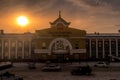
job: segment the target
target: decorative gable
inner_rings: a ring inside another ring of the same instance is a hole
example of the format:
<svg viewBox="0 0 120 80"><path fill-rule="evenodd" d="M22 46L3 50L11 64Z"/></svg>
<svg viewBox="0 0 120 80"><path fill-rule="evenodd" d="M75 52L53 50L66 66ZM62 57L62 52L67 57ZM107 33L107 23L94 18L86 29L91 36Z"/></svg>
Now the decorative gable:
<svg viewBox="0 0 120 80"><path fill-rule="evenodd" d="M50 22L52 28L53 27L69 27L70 23L70 22L65 21L61 16L61 12L59 10L59 16L54 22Z"/></svg>

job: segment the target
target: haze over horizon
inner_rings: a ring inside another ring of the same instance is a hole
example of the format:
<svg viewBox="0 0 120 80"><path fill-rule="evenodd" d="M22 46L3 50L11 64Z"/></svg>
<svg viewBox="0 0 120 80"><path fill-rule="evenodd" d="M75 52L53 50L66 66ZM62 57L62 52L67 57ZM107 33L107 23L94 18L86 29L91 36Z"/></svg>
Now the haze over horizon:
<svg viewBox="0 0 120 80"><path fill-rule="evenodd" d="M36 30L48 28L50 28L50 26L49 22L52 22L58 18L58 13L60 9L62 17L62 18L71 23L70 27L80 29L85 30L89 33L99 32L102 33L117 33L120 28L120 4L120 0L0 0L0 29L2 29L6 32L5 33L21 33L28 31L33 32ZM27 16L30 22L31 23L24 28L22 28L16 24L16 18L21 15L23 15Z"/></svg>

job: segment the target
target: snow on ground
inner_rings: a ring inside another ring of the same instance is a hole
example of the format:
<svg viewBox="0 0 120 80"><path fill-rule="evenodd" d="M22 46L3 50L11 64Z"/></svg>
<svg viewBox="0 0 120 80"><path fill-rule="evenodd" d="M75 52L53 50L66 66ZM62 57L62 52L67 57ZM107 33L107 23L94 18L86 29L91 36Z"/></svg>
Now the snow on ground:
<svg viewBox="0 0 120 80"><path fill-rule="evenodd" d="M29 72L13 72L16 73L16 74L21 76L25 79L23 80L108 80L113 79L120 80L120 75L119 77L120 72L95 72L90 76L84 76L86 75L78 76L74 76L72 75L68 72L44 72L33 71Z"/></svg>
<svg viewBox="0 0 120 80"><path fill-rule="evenodd" d="M11 69L10 68L10 72L11 72L17 75L18 76L23 77L24 80L111 80L113 79L120 80L120 63L111 63L109 68L97 68L93 67L95 63L93 62L89 62L91 63L87 63L88 64L93 68L93 72L92 75L88 76L83 75L81 76L74 76L70 74L70 71L73 66L83 65L86 64L86 63L77 63L69 64L71 63L64 64L60 64L62 67L62 71L60 72L42 72L41 69L45 64L39 63L36 64L36 68L38 69L33 70L29 70L28 67L28 63L16 63L12 64L15 66ZM3 78L3 80L14 80L14 78Z"/></svg>
<svg viewBox="0 0 120 80"><path fill-rule="evenodd" d="M112 64L115 64L115 66L116 66L118 67L103 68L94 68L93 66L93 70L92 75L88 76L83 75L79 76L74 76L70 74L70 67L75 65L79 65L82 63L78 64L80 63L69 64L71 63L67 64L59 64L64 67L61 68L63 68L61 72L42 72L41 69L43 65L44 67L44 64L38 63L36 65L37 69L33 70L29 70L28 67L29 66L25 63L15 63L13 68L11 70L12 73L16 73L15 74L20 76L23 77L24 80L120 80L120 63L114 63L110 64L113 66ZM92 64L91 67L93 64L94 63L89 63L87 64Z"/></svg>

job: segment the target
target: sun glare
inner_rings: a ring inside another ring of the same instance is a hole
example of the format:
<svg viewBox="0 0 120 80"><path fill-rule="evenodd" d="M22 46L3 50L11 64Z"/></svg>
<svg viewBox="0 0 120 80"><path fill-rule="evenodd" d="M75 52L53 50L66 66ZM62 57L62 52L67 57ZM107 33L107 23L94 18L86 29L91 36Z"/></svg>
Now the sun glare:
<svg viewBox="0 0 120 80"><path fill-rule="evenodd" d="M27 25L29 21L28 21L27 17L23 16L19 16L17 19L17 23L21 26L26 26Z"/></svg>

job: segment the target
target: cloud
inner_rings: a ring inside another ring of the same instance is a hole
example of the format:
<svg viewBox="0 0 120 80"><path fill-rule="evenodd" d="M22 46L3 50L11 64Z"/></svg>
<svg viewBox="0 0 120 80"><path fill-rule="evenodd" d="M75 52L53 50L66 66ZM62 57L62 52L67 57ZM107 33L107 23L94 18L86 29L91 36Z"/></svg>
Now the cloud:
<svg viewBox="0 0 120 80"><path fill-rule="evenodd" d="M6 13L6 12L11 14L12 13L17 12L15 11L20 11L18 12L23 11L28 11L32 13L35 13L43 11L50 8L51 7L53 3L49 0L0 0L0 4L1 14Z"/></svg>
<svg viewBox="0 0 120 80"><path fill-rule="evenodd" d="M76 15L77 13L77 15L81 13L82 15L82 13L91 15L92 14L101 14L99 13L103 14L105 13L113 15L113 14L115 15L119 15L120 9L120 0L0 0L0 6L1 12L0 14L2 14L6 12L8 12L8 13L12 11L15 12L17 8L18 12L20 10L24 11L28 11L34 14L35 13L37 14L42 13L53 12L57 10L62 10L66 12L66 13L70 13L74 15Z"/></svg>
<svg viewBox="0 0 120 80"><path fill-rule="evenodd" d="M7 13L11 14L11 12L14 13L14 12L27 11L31 13L32 14L34 14L39 15L40 13L47 14L48 12L53 14L56 11L61 10L68 14L68 13L72 13L70 14L75 16L81 14L89 14L89 16L92 12L92 14L95 13L99 13L97 12L101 13L99 12L103 10L96 10L98 9L93 7L95 6L105 6L105 4L103 5L103 2L99 0L95 1L97 0L91 0L93 1L89 0L0 0L0 8L2 8L1 10L1 14L6 15L3 13ZM107 8L105 11L108 10ZM104 10L103 11L104 13Z"/></svg>
<svg viewBox="0 0 120 80"><path fill-rule="evenodd" d="M120 5L120 0L66 0L72 3L74 4L72 5L75 5L83 9L89 14L97 15L95 14L99 15L102 14L100 15L107 14L108 16L113 15L120 15L119 11L120 13L120 7L119 3Z"/></svg>

